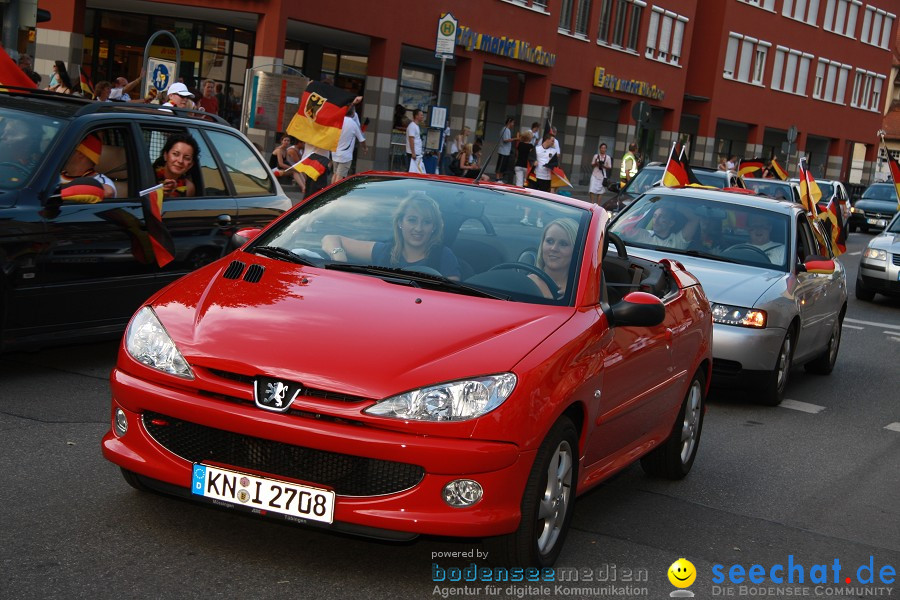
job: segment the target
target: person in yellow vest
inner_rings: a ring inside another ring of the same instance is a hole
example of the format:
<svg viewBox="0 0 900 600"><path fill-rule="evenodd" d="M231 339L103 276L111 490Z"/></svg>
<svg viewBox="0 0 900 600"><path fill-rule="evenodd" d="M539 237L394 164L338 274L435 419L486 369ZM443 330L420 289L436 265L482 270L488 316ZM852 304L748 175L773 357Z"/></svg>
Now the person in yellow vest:
<svg viewBox="0 0 900 600"><path fill-rule="evenodd" d="M635 176L638 171L638 164L635 154L637 150L637 145L633 141L629 146L627 151L622 158L620 170L620 179L622 186L623 186Z"/></svg>

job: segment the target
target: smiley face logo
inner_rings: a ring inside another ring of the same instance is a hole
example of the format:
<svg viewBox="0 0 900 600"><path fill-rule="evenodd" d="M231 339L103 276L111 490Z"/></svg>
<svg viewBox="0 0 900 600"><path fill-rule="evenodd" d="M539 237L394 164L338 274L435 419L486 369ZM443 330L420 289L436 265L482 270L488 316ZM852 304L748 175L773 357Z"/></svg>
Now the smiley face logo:
<svg viewBox="0 0 900 600"><path fill-rule="evenodd" d="M693 564L685 558L680 558L669 567L667 573L670 583L674 586L680 588L686 588L692 585L695 581L697 572Z"/></svg>

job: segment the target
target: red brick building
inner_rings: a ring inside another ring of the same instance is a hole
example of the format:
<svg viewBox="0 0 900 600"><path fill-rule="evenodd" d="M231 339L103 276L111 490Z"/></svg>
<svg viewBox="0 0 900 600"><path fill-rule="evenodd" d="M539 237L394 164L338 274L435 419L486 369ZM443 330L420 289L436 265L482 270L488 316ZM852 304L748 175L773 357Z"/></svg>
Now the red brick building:
<svg viewBox="0 0 900 600"><path fill-rule="evenodd" d="M365 95L361 115L369 118L368 139L377 151L359 162L359 168L390 168L393 113L397 103L407 108L445 106L453 131L466 124L485 137L489 149L498 137L506 115L516 116L520 129L552 113L562 146L564 165L575 182L586 182L590 159L600 141L607 143L617 159L637 136L648 159L662 160L676 136L688 140L693 164L715 165L719 154L749 156L779 154L789 128L796 126L798 151L808 154L816 175L848 179L854 145L863 144L866 161L860 176L866 181L872 174L884 98L889 92L892 41L897 31L896 0L454 0L417 2L348 0L333 5L296 0L180 0L176 2L137 0L38 0L38 6L51 12L51 20L38 24L35 42L24 49L34 52L36 70L47 77L53 60L65 59L71 68L82 65L94 80L138 76L145 46L153 31L172 31L181 48L180 74L190 85L210 77L246 100L247 69L271 71L292 67L315 79L324 78ZM443 64L434 56L439 18L449 11L458 20L454 57ZM648 119L639 125L634 119L640 102ZM240 124L246 126L248 105L245 100ZM261 140L265 131L248 131Z"/></svg>

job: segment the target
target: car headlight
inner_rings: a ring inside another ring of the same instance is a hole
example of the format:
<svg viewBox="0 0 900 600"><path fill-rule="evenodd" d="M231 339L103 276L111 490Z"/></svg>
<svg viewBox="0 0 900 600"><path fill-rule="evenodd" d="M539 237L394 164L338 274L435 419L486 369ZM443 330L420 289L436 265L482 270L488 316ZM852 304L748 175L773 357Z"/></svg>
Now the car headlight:
<svg viewBox="0 0 900 600"><path fill-rule="evenodd" d="M712 316L715 323L756 328L765 328L766 324L766 311L734 306L714 303L712 306Z"/></svg>
<svg viewBox="0 0 900 600"><path fill-rule="evenodd" d="M887 251L883 250L867 247L864 253L864 258L875 260L883 261L887 261Z"/></svg>
<svg viewBox="0 0 900 600"><path fill-rule="evenodd" d="M853 214L858 214L863 215L864 211L853 206L851 206L850 209L850 213Z"/></svg>
<svg viewBox="0 0 900 600"><path fill-rule="evenodd" d="M194 378L192 371L172 340L150 307L143 307L134 317L127 330L125 342L128 353L139 362L166 373L190 379Z"/></svg>
<svg viewBox="0 0 900 600"><path fill-rule="evenodd" d="M499 374L451 382L414 390L382 400L363 412L372 415L408 420L431 421L463 421L481 416L495 409L509 397L517 382L517 377L511 373Z"/></svg>

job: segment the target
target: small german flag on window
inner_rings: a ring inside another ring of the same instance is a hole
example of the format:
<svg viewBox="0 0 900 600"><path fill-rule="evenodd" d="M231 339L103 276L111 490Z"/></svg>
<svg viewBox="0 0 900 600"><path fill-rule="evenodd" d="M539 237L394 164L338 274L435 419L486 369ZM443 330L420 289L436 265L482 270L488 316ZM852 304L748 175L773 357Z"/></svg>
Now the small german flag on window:
<svg viewBox="0 0 900 600"><path fill-rule="evenodd" d="M175 259L175 248L173 239L162 219L162 209L164 197L163 186L161 184L145 190L141 194L143 215L158 266L162 267Z"/></svg>

